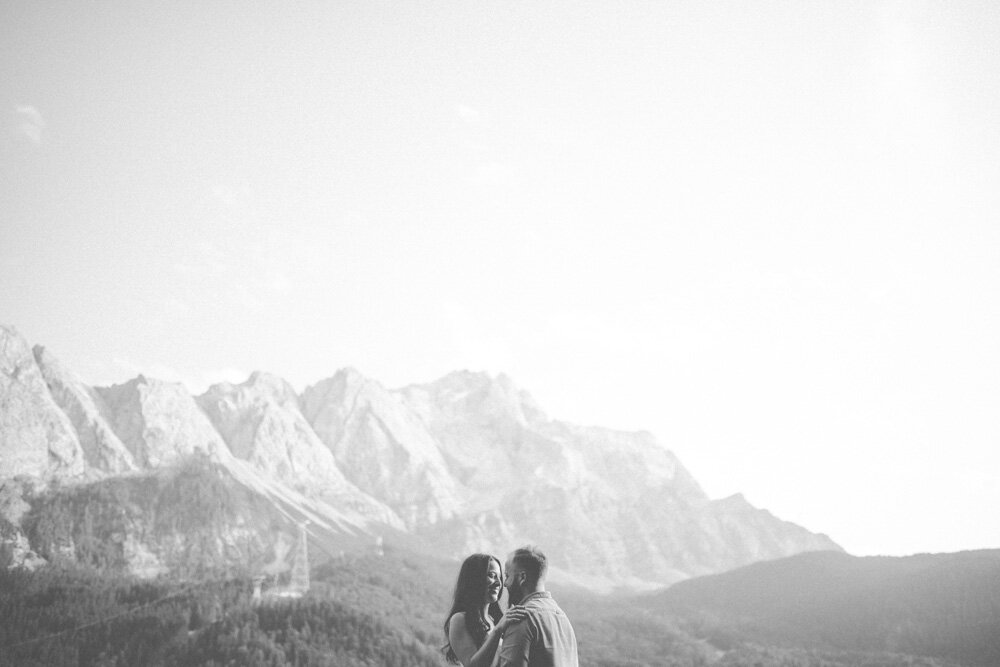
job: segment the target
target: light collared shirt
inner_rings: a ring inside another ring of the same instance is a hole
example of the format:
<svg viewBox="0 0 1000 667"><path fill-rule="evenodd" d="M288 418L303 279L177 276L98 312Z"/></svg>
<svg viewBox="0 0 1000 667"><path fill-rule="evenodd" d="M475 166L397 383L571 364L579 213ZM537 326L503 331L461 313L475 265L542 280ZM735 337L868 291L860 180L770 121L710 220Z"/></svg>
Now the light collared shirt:
<svg viewBox="0 0 1000 667"><path fill-rule="evenodd" d="M527 618L506 630L500 650L499 667L579 667L576 636L568 618L546 590L527 595L519 604L527 613Z"/></svg>

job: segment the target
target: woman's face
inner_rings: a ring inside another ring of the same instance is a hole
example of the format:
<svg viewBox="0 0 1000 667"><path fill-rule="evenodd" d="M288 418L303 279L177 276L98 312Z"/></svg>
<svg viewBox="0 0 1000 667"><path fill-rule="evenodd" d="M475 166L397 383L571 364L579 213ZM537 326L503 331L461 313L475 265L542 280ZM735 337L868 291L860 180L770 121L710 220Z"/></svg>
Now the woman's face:
<svg viewBox="0 0 1000 667"><path fill-rule="evenodd" d="M502 576L501 569L496 560L490 559L486 576L486 586L484 596L487 603L493 603L498 602L502 591Z"/></svg>

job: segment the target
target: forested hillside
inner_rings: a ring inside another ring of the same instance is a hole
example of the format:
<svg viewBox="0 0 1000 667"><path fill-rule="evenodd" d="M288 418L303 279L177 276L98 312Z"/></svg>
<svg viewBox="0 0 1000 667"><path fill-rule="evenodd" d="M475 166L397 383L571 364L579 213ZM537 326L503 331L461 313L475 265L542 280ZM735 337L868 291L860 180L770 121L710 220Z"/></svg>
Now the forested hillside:
<svg viewBox="0 0 1000 667"><path fill-rule="evenodd" d="M310 593L298 600L267 599L255 605L249 576L239 575L190 583L161 579L150 582L105 575L90 567L46 567L33 573L22 570L0 571L0 665L58 666L326 665L392 667L441 665L442 628L458 564L389 549L384 554L337 558L313 569ZM665 609L661 598L605 597L562 587L553 592L572 619L579 638L581 667L902 667L945 667L988 663L904 654L901 647L868 648L820 641L792 642L780 635L785 625L746 627L720 609ZM865 607L858 606L858 615L865 618Z"/></svg>
<svg viewBox="0 0 1000 667"><path fill-rule="evenodd" d="M162 579L151 583L106 576L93 569L77 567L46 568L34 573L22 570L0 571L0 664L46 667L65 665L326 665L408 667L440 664L440 622L447 609L440 591L430 591L406 560L370 558L341 561L315 573L316 581L308 596L293 600L267 599L254 605L249 578L183 584Z"/></svg>

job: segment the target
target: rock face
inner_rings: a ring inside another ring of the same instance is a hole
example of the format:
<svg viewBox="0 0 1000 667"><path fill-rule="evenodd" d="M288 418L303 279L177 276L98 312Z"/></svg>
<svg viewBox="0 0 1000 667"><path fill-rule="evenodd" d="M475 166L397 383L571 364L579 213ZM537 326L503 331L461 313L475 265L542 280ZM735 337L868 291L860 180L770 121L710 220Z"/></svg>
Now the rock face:
<svg viewBox="0 0 1000 667"><path fill-rule="evenodd" d="M31 543L20 528L22 520L31 507L23 498L26 493L25 478L0 480L0 568L22 567L31 570L46 562L31 549Z"/></svg>
<svg viewBox="0 0 1000 667"><path fill-rule="evenodd" d="M526 471L532 473L547 455L558 458L559 453L544 443L535 443L528 424L547 422L546 417L527 394L516 389L508 378L502 375L494 379L485 374L464 371L452 373L433 383L407 387L400 391L401 398L413 409L439 446L452 474L464 488L473 511L494 507L498 496L508 492ZM562 477L574 474L571 469L560 469L553 459L548 470ZM535 463L516 462L513 452L522 451Z"/></svg>
<svg viewBox="0 0 1000 667"><path fill-rule="evenodd" d="M830 539L781 520L738 496L712 501L674 455L650 434L580 426L548 418L531 397L506 377L458 371L431 383L391 390L347 368L297 394L285 380L260 371L241 384L217 384L195 400L182 386L142 377L108 388L88 388L39 346L33 351L11 328L1 328L0 341L0 484L21 474L40 479L103 484L77 496L65 491L59 522L47 534L66 533L62 543L24 545L17 521L8 521L5 547L11 552L78 553L107 538L124 547L114 554L88 553L152 573L184 561L185 528L144 525L148 517L180 516L156 505L138 513L129 525L104 526L96 539L65 517L94 518L73 503L98 501L109 520L117 516L106 486L125 479L138 504L145 490L168 488L140 481L199 459L221 475L220 498L229 503L209 532L197 529L199 549L222 559L229 551L249 555L232 545L245 538L259 547L266 541L254 516L310 521L336 544L345 537L371 545L382 532L406 531L411 541L459 558L475 550L503 554L523 543L539 543L552 559L554 574L594 588L662 586L686 578L811 550L840 549ZM197 494L199 487L183 484L183 473L175 484Z"/></svg>
<svg viewBox="0 0 1000 667"><path fill-rule="evenodd" d="M214 385L196 401L222 436L233 455L249 463L259 471L304 490L317 482L327 479L335 481L343 477L328 450L320 443L299 412L295 391L278 377L262 373L254 373L245 383L238 385L227 383Z"/></svg>
<svg viewBox="0 0 1000 667"><path fill-rule="evenodd" d="M154 468L175 463L196 452L201 452L214 459L228 456L228 452L220 436L183 385L147 378L140 376L124 384L96 390L112 416L112 428L141 468Z"/></svg>
<svg viewBox="0 0 1000 667"><path fill-rule="evenodd" d="M85 465L83 452L68 418L53 401L27 341L13 328L0 325L0 476L11 477L18 475L45 477L57 474L71 476L83 473Z"/></svg>
<svg viewBox="0 0 1000 667"><path fill-rule="evenodd" d="M331 452L320 440L300 411L296 394L288 383L274 375L256 372L245 383L238 385L226 383L213 386L197 400L236 458L247 462L251 468L302 493L352 507L361 513L384 523L398 524L399 520L388 507L360 490L345 478Z"/></svg>
<svg viewBox="0 0 1000 667"><path fill-rule="evenodd" d="M456 516L464 505L458 487L450 473L437 443L417 416L404 402L377 383L364 377L354 369L345 369L328 379L306 389L302 396L303 410L312 427L340 464L348 477L359 487L390 506L410 529L425 526Z"/></svg>
<svg viewBox="0 0 1000 667"><path fill-rule="evenodd" d="M108 422L110 411L98 392L87 386L59 363L51 353L41 346L34 346L34 356L53 399L69 419L76 433L88 467L99 472L117 474L137 470L137 465L132 454L115 433Z"/></svg>

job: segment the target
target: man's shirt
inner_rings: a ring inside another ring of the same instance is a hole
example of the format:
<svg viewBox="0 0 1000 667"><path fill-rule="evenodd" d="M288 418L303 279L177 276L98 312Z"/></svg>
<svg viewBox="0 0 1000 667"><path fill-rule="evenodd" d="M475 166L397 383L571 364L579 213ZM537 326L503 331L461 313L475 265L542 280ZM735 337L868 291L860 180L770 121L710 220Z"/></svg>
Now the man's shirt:
<svg viewBox="0 0 1000 667"><path fill-rule="evenodd" d="M499 667L578 667L578 659L576 637L569 620L547 591L541 591L527 596L520 604L528 614L526 618L506 631L500 651Z"/></svg>

